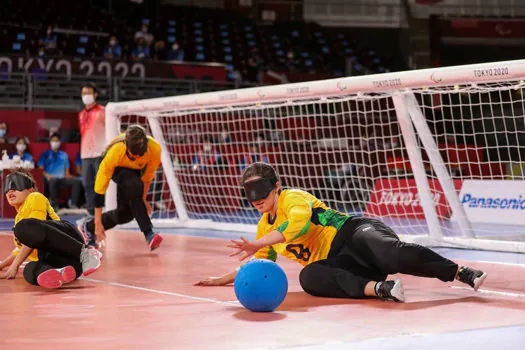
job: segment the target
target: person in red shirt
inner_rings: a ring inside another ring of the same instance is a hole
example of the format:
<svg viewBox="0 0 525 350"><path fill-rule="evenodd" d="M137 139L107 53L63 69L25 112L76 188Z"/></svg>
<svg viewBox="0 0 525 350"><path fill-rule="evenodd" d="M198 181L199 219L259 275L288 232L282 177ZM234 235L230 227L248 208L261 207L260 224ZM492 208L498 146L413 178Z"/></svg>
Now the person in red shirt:
<svg viewBox="0 0 525 350"><path fill-rule="evenodd" d="M98 91L96 85L92 83L82 85L81 96L85 108L78 114L81 137L81 145L80 149L81 155L81 164L83 183L85 191L87 208L90 215L94 215L95 199L94 185L96 176L106 144L105 125L105 108L96 102Z"/></svg>

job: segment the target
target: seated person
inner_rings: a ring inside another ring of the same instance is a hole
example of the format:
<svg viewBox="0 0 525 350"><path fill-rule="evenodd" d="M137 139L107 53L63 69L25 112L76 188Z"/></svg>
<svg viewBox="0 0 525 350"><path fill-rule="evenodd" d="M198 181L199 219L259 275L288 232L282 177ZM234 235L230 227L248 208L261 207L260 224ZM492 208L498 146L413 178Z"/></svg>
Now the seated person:
<svg viewBox="0 0 525 350"><path fill-rule="evenodd" d="M251 144L249 147L248 153L245 154L241 160L240 165L240 169L242 170L246 169L246 167L252 164L257 162L261 162L268 163L268 157L264 154L261 151L258 145L256 144Z"/></svg>
<svg viewBox="0 0 525 350"><path fill-rule="evenodd" d="M213 146L211 137L206 136L201 150L198 151L193 158L193 170L205 170L216 165L220 165L225 163L221 156L220 152Z"/></svg>
<svg viewBox="0 0 525 350"><path fill-rule="evenodd" d="M14 156L19 156L22 162L26 161L33 162L33 158L28 147L28 142L26 137L18 137L15 144L16 146L16 153L10 155L10 159L13 159Z"/></svg>
<svg viewBox="0 0 525 350"><path fill-rule="evenodd" d="M78 151L76 156L75 163L75 171L78 179L82 180L82 166L81 153L79 152Z"/></svg>
<svg viewBox="0 0 525 350"><path fill-rule="evenodd" d="M44 170L44 182L45 188L49 195L50 202L54 209L58 207L58 195L61 188L65 187L72 188L72 194L71 198L72 202L72 208L77 208L79 202L82 189L82 183L80 179L71 176L69 169L70 165L67 153L60 150L60 135L56 134L53 134L50 139L50 144L51 148L41 154L37 163L37 166Z"/></svg>
<svg viewBox="0 0 525 350"><path fill-rule="evenodd" d="M14 142L14 138L8 136L9 128L7 122L3 121L0 121L0 144L12 143Z"/></svg>

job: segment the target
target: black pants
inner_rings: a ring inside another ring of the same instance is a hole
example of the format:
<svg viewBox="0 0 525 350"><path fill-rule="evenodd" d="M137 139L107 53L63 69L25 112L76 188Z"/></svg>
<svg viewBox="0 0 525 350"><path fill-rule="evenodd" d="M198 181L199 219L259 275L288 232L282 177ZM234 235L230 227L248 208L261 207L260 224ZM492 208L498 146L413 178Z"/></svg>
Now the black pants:
<svg viewBox="0 0 525 350"><path fill-rule="evenodd" d="M42 273L50 269L71 266L75 269L77 278L82 274L82 265L80 261L80 255L84 242L83 236L74 225L66 221L43 220L31 219L23 219L14 227L14 233L19 242L31 248L38 250L38 261L28 263L24 269L24 277L29 284L37 285L37 277Z"/></svg>
<svg viewBox="0 0 525 350"><path fill-rule="evenodd" d="M85 193L86 201L86 206L89 214L94 215L95 197L94 186L97 172L102 158L98 157L99 158L86 158L82 159L82 172L83 184Z"/></svg>
<svg viewBox="0 0 525 350"><path fill-rule="evenodd" d="M44 182L47 189L46 194L49 198L50 202L53 207L58 207L58 200L59 192L61 188L72 188L71 196L71 200L74 205L77 206L80 204L80 199L82 192L82 182L79 178L70 177L69 179L61 178L53 178L49 180L44 178Z"/></svg>
<svg viewBox="0 0 525 350"><path fill-rule="evenodd" d="M102 218L102 223L105 230L109 230L117 225L127 223L131 221L135 218L141 231L146 235L152 231L153 227L143 199L144 185L141 179L140 170L137 170L119 167L115 169L112 179L117 185L117 205L116 209L103 213ZM87 223L87 230L94 233L94 218Z"/></svg>
<svg viewBox="0 0 525 350"><path fill-rule="evenodd" d="M307 293L316 296L339 298L356 298L363 297L366 284L371 281L384 281L389 274L401 273L424 277L437 278L443 281L453 281L459 265L423 246L400 241L397 235L387 226L378 220L356 217L347 221L336 235L333 242L327 259L314 262L304 267L300 274L300 282L302 287Z"/></svg>

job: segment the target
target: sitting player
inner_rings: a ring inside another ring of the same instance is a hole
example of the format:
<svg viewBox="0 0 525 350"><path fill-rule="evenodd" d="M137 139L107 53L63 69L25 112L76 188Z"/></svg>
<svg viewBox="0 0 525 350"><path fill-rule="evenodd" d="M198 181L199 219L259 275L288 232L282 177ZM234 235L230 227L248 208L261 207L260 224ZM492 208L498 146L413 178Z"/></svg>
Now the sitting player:
<svg viewBox="0 0 525 350"><path fill-rule="evenodd" d="M162 237L153 231L153 227L150 216L152 209L146 199L150 184L161 161L161 145L151 137L146 135L146 131L141 125L130 125L125 132L111 141L106 150L96 176L95 185L95 207L94 218L89 218L79 222L79 230L88 237L90 245L96 245L95 238L101 246L105 238L105 231L117 225L127 223L135 219L144 235L150 250L158 248L162 241ZM117 208L102 214L102 208L104 204L104 195L109 185L111 179L117 184Z"/></svg>
<svg viewBox="0 0 525 350"><path fill-rule="evenodd" d="M89 275L99 268L101 263L101 254L97 251L86 246L84 238L74 225L66 221L61 221L45 196L37 192L34 180L29 173L23 170L16 170L6 177L4 192L8 203L15 208L17 212L14 228L14 241L16 247L8 257L0 263L0 268L9 267L0 277L10 279L15 277L22 263L29 257L30 262L24 268L23 275L28 283L46 288L57 288L76 279L81 275Z"/></svg>
<svg viewBox="0 0 525 350"><path fill-rule="evenodd" d="M405 298L401 280L385 280L389 274L401 273L424 277L437 278L446 282L456 279L471 286L476 291L488 275L481 271L458 265L423 246L402 242L390 227L375 219L347 215L330 209L321 201L305 191L293 189L281 189L276 172L270 165L263 163L254 163L243 172L242 181L247 198L263 216L258 223L256 241L249 241L242 237L228 246L236 250L231 256L242 254L240 261L250 257L269 259L275 261L278 253L305 265L300 274L300 284L305 291L313 296L340 298L361 298L366 296L403 302ZM220 277L212 277L199 281L197 285L223 285L234 282L237 270Z"/></svg>

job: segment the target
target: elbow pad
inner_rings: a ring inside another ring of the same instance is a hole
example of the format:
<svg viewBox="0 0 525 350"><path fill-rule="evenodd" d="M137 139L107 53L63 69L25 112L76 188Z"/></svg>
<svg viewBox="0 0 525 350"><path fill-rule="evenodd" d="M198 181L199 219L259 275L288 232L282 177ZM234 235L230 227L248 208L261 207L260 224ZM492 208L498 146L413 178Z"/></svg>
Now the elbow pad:
<svg viewBox="0 0 525 350"><path fill-rule="evenodd" d="M97 193L95 193L95 199L94 197L95 206L96 208L100 208L104 207L105 203L105 196Z"/></svg>

